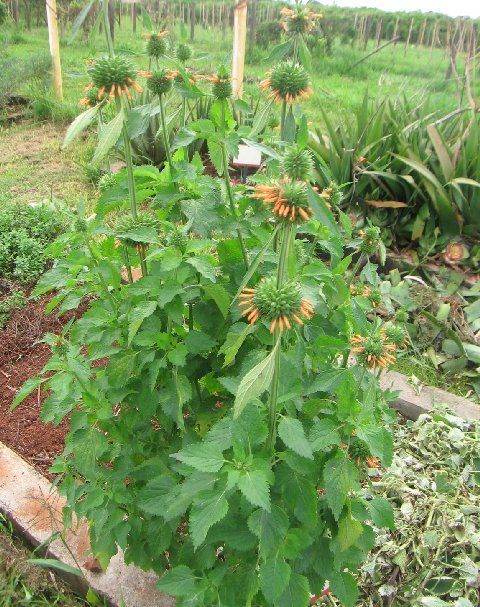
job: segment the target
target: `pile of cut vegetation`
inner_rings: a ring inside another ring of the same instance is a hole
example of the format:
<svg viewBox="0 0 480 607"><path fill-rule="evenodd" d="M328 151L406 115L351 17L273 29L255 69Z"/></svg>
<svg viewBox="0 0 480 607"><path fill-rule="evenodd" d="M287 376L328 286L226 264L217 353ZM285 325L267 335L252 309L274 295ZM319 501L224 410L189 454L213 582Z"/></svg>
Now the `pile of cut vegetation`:
<svg viewBox="0 0 480 607"><path fill-rule="evenodd" d="M415 422L407 422L397 426L393 465L380 479L374 479L372 487L367 490L390 500L394 510L396 531L378 530L376 546L362 569L360 583L365 597L361 603L362 607L396 606L423 607L477 607L480 602L480 421L469 422L454 415L444 407L439 406L429 415L423 415Z"/></svg>

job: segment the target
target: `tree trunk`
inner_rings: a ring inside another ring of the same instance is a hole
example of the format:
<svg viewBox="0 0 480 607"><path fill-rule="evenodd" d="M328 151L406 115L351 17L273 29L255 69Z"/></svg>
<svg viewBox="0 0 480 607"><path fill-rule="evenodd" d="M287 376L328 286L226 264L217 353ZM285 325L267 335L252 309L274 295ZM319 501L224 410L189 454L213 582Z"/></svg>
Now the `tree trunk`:
<svg viewBox="0 0 480 607"><path fill-rule="evenodd" d="M136 3L133 3L131 9L132 29L133 33L136 33L137 27L137 22L136 7Z"/></svg>
<svg viewBox="0 0 480 607"><path fill-rule="evenodd" d="M16 24L18 24L19 20L19 7L18 0L12 0L12 17Z"/></svg>
<svg viewBox="0 0 480 607"><path fill-rule="evenodd" d="M109 23L111 34L112 42L114 42L115 36L114 38L115 26L115 0L109 0L108 9Z"/></svg>
<svg viewBox="0 0 480 607"><path fill-rule="evenodd" d="M195 32L196 10L195 2L191 2L190 7L190 41L194 41Z"/></svg>
<svg viewBox="0 0 480 607"><path fill-rule="evenodd" d="M250 0L249 15L250 19L249 20L249 50L251 56L254 51L256 42L257 20L257 0Z"/></svg>

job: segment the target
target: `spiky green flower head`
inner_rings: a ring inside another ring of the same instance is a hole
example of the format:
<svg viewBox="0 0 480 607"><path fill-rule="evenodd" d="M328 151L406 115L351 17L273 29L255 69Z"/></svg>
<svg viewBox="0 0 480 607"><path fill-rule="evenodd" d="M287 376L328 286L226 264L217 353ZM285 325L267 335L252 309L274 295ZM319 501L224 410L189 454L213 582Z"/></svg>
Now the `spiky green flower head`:
<svg viewBox="0 0 480 607"><path fill-rule="evenodd" d="M395 316L397 322L402 324L408 322L409 318L409 315L408 311L403 308L399 308L396 313Z"/></svg>
<svg viewBox="0 0 480 607"><path fill-rule="evenodd" d="M331 207L338 207L342 201L343 195L342 189L335 181L331 181L328 187L323 190L320 195Z"/></svg>
<svg viewBox="0 0 480 607"><path fill-rule="evenodd" d="M313 92L311 88L308 72L299 64L288 61L277 65L272 69L265 79L260 82L260 88L265 91L270 88L269 98L273 97L277 101L284 101L290 105L308 97Z"/></svg>
<svg viewBox="0 0 480 607"><path fill-rule="evenodd" d="M294 8L289 8L285 7L280 11L282 16L282 26L285 31L290 34L300 34L304 35L310 32L322 15L314 12L300 4L296 4Z"/></svg>
<svg viewBox="0 0 480 607"><path fill-rule="evenodd" d="M103 175L102 175L98 182L98 187L100 191L100 192L104 192L116 186L117 182L115 175L111 173L107 173Z"/></svg>
<svg viewBox="0 0 480 607"><path fill-rule="evenodd" d="M108 99L108 95L104 92L101 94L99 88L94 86L90 86L85 89L85 95L80 101L80 106L83 106L91 108Z"/></svg>
<svg viewBox="0 0 480 607"><path fill-rule="evenodd" d="M357 355L358 361L372 369L376 369L378 367L385 368L395 362L395 358L392 352L396 351L396 346L387 340L384 330L377 327L364 336L358 334L354 335L350 341L352 347L351 351Z"/></svg>
<svg viewBox="0 0 480 607"><path fill-rule="evenodd" d="M393 344L398 348L405 348L408 342L407 337L407 333L404 328L389 322L384 325L383 329L385 336L386 340Z"/></svg>
<svg viewBox="0 0 480 607"><path fill-rule="evenodd" d="M185 252L185 250L189 241L189 237L184 231L179 229L174 229L168 236L167 241L168 245L173 246L179 249L180 251Z"/></svg>
<svg viewBox="0 0 480 607"><path fill-rule="evenodd" d="M167 42L165 38L165 34L163 32L159 34L152 33L147 40L146 46L145 50L148 57L158 59L165 56L167 52Z"/></svg>
<svg viewBox="0 0 480 607"><path fill-rule="evenodd" d="M256 186L252 198L259 200L263 200L264 204L273 206L273 213L283 220L293 222L310 221L312 209L309 205L307 183L299 181L292 181L286 179L276 181L272 184L260 184Z"/></svg>
<svg viewBox="0 0 480 607"><path fill-rule="evenodd" d="M373 255L377 250L381 242L381 231L379 227L370 225L363 230L358 233L359 237L361 238L360 249L361 252L369 256Z"/></svg>
<svg viewBox="0 0 480 607"><path fill-rule="evenodd" d="M191 58L192 54L192 51L191 46L185 43L180 43L177 47L176 51L176 55L179 61L184 64L185 63Z"/></svg>
<svg viewBox="0 0 480 607"><path fill-rule="evenodd" d="M174 79L177 73L167 68L163 68L159 70L152 73L147 82L147 85L150 91L155 95L161 96L164 95L170 91L172 87Z"/></svg>
<svg viewBox="0 0 480 607"><path fill-rule="evenodd" d="M135 247L139 244L148 244L147 239L142 241L141 232L146 229L151 229L148 231L152 231L158 232L160 227L160 223L157 216L147 211L139 211L136 218L129 214L122 217L118 220L115 226L115 232L117 237L124 245ZM133 239L133 234L135 234L135 239ZM132 233L132 237L128 236Z"/></svg>
<svg viewBox="0 0 480 607"><path fill-rule="evenodd" d="M370 450L367 444L363 441L357 437L352 437L348 449L348 453L356 460L365 461L371 454Z"/></svg>
<svg viewBox="0 0 480 607"><path fill-rule="evenodd" d="M313 161L312 156L309 150L301 148L297 146L293 146L289 149L288 149L281 160L280 166L281 172L292 180L307 181L312 177L313 169Z"/></svg>
<svg viewBox="0 0 480 607"><path fill-rule="evenodd" d="M373 308L377 308L380 304L382 300L382 295L381 290L375 287L372 287L366 296L370 302L370 303Z"/></svg>
<svg viewBox="0 0 480 607"><path fill-rule="evenodd" d="M208 79L213 83L212 90L212 94L215 99L222 100L228 99L232 94L232 87L230 73L226 66L222 65L216 74Z"/></svg>
<svg viewBox="0 0 480 607"><path fill-rule="evenodd" d="M246 308L241 312L253 324L260 318L269 322L271 334L277 327L282 333L285 328L289 330L294 322L302 326L304 319L309 320L315 311L312 304L307 300L302 298L299 285L291 280L278 288L276 279L272 277L261 281L256 289L244 288L241 294L239 306Z"/></svg>
<svg viewBox="0 0 480 607"><path fill-rule="evenodd" d="M132 62L123 56L118 55L113 57L109 56L102 57L94 61L87 70L92 80L93 85L99 89L99 95L108 94L109 98L115 95L121 96L125 92L128 96L130 87L132 87L140 93L141 89L134 81L136 74L135 68Z"/></svg>

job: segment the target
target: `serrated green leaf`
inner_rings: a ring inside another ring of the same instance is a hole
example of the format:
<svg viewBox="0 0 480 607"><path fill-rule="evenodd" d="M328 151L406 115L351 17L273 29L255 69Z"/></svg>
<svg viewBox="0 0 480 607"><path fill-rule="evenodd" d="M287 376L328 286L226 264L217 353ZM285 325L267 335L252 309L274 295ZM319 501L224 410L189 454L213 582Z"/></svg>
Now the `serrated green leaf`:
<svg viewBox="0 0 480 607"><path fill-rule="evenodd" d="M224 354L225 358L223 367L227 366L234 361L239 349L243 344L247 336L253 331L253 327L249 324L241 323L236 323L230 327L224 343L219 350L219 355Z"/></svg>
<svg viewBox="0 0 480 607"><path fill-rule="evenodd" d="M12 411L24 401L34 390L38 389L47 378L34 377L26 380L22 385L18 391L9 410Z"/></svg>
<svg viewBox="0 0 480 607"><path fill-rule="evenodd" d="M305 576L295 573L291 573L288 585L277 601L275 606L282 607L307 607L310 603L310 589L308 580Z"/></svg>
<svg viewBox="0 0 480 607"><path fill-rule="evenodd" d="M225 517L228 511L228 503L223 492L220 493L216 492L210 492L209 497L197 500L191 510L189 520L189 524L193 545L196 550L203 542L210 528Z"/></svg>
<svg viewBox="0 0 480 607"><path fill-rule="evenodd" d="M305 434L301 421L295 418L286 417L282 417L278 427L278 434L286 446L305 458L313 459L313 455L312 448Z"/></svg>
<svg viewBox="0 0 480 607"><path fill-rule="evenodd" d="M99 137L99 140L91 162L94 166L98 165L103 158L107 155L110 150L117 142L122 132L125 117L122 109L110 122L105 125Z"/></svg>
<svg viewBox="0 0 480 607"><path fill-rule="evenodd" d="M361 523L354 518L348 512L340 518L338 525L338 532L337 537L340 548L343 551L351 547L361 535L363 531L363 527Z"/></svg>
<svg viewBox="0 0 480 607"><path fill-rule="evenodd" d="M334 571L329 579L330 585L330 589L333 595L346 607L355 607L359 594L357 583L351 574L346 572L338 572Z"/></svg>
<svg viewBox="0 0 480 607"><path fill-rule="evenodd" d="M133 308L129 315L128 330L128 343L129 345L138 331L143 321L154 313L157 307L157 302L142 301L134 308Z"/></svg>
<svg viewBox="0 0 480 607"><path fill-rule="evenodd" d="M357 487L359 475L359 471L351 460L350 460L343 455L329 460L326 464L324 470L324 481L326 492L326 500L336 520L338 520L340 516L348 494L351 490Z"/></svg>
<svg viewBox="0 0 480 607"><path fill-rule="evenodd" d="M187 446L180 451L170 456L200 471L207 472L216 472L220 470L224 463L224 458L221 450L217 445L210 443L196 443Z"/></svg>
<svg viewBox="0 0 480 607"><path fill-rule="evenodd" d="M260 566L259 573L259 579L261 591L269 603L274 603L279 596L283 593L289 583L291 572L290 566L278 554L267 560Z"/></svg>
<svg viewBox="0 0 480 607"><path fill-rule="evenodd" d="M382 497L378 497L373 499L368 503L371 519L376 526L380 528L388 528L393 531L395 530L394 513L391 505L389 501Z"/></svg>
<svg viewBox="0 0 480 607"><path fill-rule="evenodd" d="M185 345L189 353L194 355L198 354L202 352L207 352L212 349L216 345L216 341L204 332L195 330L190 330L187 334L185 338Z"/></svg>
<svg viewBox="0 0 480 607"><path fill-rule="evenodd" d="M374 425L364 425L366 426L356 428L357 435L360 439L366 442L372 454L380 459L383 465L387 467L391 466L393 454L393 438L391 433L384 428L378 427Z"/></svg>
<svg viewBox="0 0 480 607"><path fill-rule="evenodd" d="M248 519L247 523L250 530L259 540L259 549L261 556L267 556L276 551L283 540L288 530L289 524L289 520L287 515L284 510L277 506L273 505L270 512L260 509L252 513Z"/></svg>
<svg viewBox="0 0 480 607"><path fill-rule="evenodd" d="M252 504L256 506L259 506L267 511L270 511L270 493L267 478L263 471L259 470L246 470L241 472L237 482L238 487L247 500Z"/></svg>
<svg viewBox="0 0 480 607"><path fill-rule="evenodd" d="M99 110L99 106L95 106L87 110L76 117L74 121L70 124L68 128L62 145L62 149L64 149L70 145L74 139L80 135L93 121L96 117Z"/></svg>
<svg viewBox="0 0 480 607"><path fill-rule="evenodd" d="M258 397L269 388L272 380L275 364L275 360L276 352L279 347L280 340L278 340L275 346L266 358L264 359L246 374L239 384L234 404L234 420L239 416L247 404Z"/></svg>
<svg viewBox="0 0 480 607"><path fill-rule="evenodd" d="M216 303L216 304L225 319L227 317L230 304L230 296L224 287L218 284L207 284L203 286L205 294Z"/></svg>
<svg viewBox="0 0 480 607"><path fill-rule="evenodd" d="M169 570L157 583L157 588L166 593L172 596L187 596L194 592L197 579L198 579L190 568L184 565L180 565Z"/></svg>
<svg viewBox="0 0 480 607"><path fill-rule="evenodd" d="M316 420L310 431L309 439L313 452L327 450L334 445L341 445L341 438L334 421L325 417L324 419Z"/></svg>

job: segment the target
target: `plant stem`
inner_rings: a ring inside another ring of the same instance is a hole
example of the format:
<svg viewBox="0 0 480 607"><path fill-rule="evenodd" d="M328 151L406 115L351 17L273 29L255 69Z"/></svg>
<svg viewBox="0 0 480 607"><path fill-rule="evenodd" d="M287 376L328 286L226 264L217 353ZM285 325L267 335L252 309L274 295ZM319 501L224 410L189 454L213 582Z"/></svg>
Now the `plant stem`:
<svg viewBox="0 0 480 607"><path fill-rule="evenodd" d="M286 113L287 105L286 100L283 100L281 110L280 132L280 137L282 141L284 141L284 137Z"/></svg>
<svg viewBox="0 0 480 607"><path fill-rule="evenodd" d="M127 271L128 277L130 283L133 283L133 278L132 274L130 261L129 258L128 249L126 245L122 245L124 260Z"/></svg>
<svg viewBox="0 0 480 607"><path fill-rule="evenodd" d="M352 284L354 280L358 270L359 269L364 258L364 254L362 253L357 260L352 271L352 273L349 280L348 285Z"/></svg>
<svg viewBox="0 0 480 607"><path fill-rule="evenodd" d="M274 348L276 348L274 366L274 371L270 393L269 416L269 435L267 441L267 448L273 455L275 447L276 437L278 393L280 373L281 351L281 333L277 326L274 331ZM277 273L277 289L283 285L285 278L288 254L290 246L292 231L292 226L288 224L284 224L282 231L282 238Z"/></svg>
<svg viewBox="0 0 480 607"><path fill-rule="evenodd" d="M163 100L163 95L159 95L160 114L161 118L162 130L166 155L170 170L171 172L173 167L170 146L166 124L165 110Z"/></svg>
<svg viewBox="0 0 480 607"><path fill-rule="evenodd" d="M233 189L232 188L228 171L228 165L226 147L223 139L220 145L222 153L222 165L225 183L229 200L229 204L233 215L238 220L238 215L235 206ZM237 233L246 269L248 270L249 264L247 252L243 238L239 228L237 229ZM225 100L223 100L221 106L222 137L225 138Z"/></svg>

